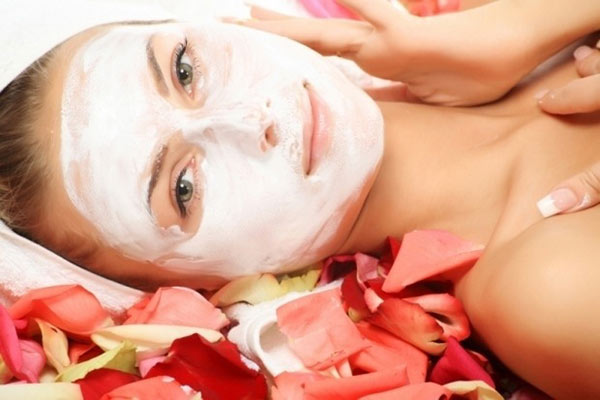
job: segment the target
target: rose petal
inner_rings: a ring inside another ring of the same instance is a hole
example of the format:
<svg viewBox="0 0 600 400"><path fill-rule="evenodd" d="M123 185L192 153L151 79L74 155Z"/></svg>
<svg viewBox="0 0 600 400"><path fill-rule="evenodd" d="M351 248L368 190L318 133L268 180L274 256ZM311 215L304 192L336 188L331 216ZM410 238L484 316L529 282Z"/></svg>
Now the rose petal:
<svg viewBox="0 0 600 400"><path fill-rule="evenodd" d="M71 342L69 348L69 354L70 364L75 364L79 362L85 361L95 357L103 353L103 351L93 343L87 343Z"/></svg>
<svg viewBox="0 0 600 400"><path fill-rule="evenodd" d="M167 375L173 377L179 382L188 385L202 393L203 400L237 400L243 398L247 400L264 399L267 394L266 378L256 370L248 368L242 359L237 349L232 343L225 341L212 344L195 334L188 337L175 340L166 359L162 362L155 365L148 373L148 377Z"/></svg>
<svg viewBox="0 0 600 400"><path fill-rule="evenodd" d="M165 376L158 376L153 378L141 380L119 387L101 397L101 400L132 400L141 399L164 400L200 400L204 398L187 386L182 386L172 378Z"/></svg>
<svg viewBox="0 0 600 400"><path fill-rule="evenodd" d="M473 381L480 380L485 382L492 387L495 387L494 383L489 374L484 370L476 359L465 350L455 338L450 337L447 342L447 346L443 355L438 361L431 372L430 381L441 384L446 384L455 381Z"/></svg>
<svg viewBox="0 0 600 400"><path fill-rule="evenodd" d="M420 305L423 309L434 317L443 330L442 339L446 340L450 337L454 337L459 341L463 340L469 337L470 333L469 321L463 309L462 303L454 297L446 293L435 293L409 298L403 298L403 300L411 303Z"/></svg>
<svg viewBox="0 0 600 400"><path fill-rule="evenodd" d="M4 384L8 382L13 378L13 374L12 373L2 358L0 356L0 385Z"/></svg>
<svg viewBox="0 0 600 400"><path fill-rule="evenodd" d="M377 348L382 348L390 354L394 356L397 363L402 363L406 365L407 373L409 380L411 384L424 382L427 370L429 360L427 354L410 344L380 328L366 322L360 322L356 325L360 332L369 342L373 346ZM379 349L368 353L372 358L372 362L378 365L388 364L389 368L393 361L390 356L386 356L381 354L383 350ZM372 347L369 347L364 350L367 351Z"/></svg>
<svg viewBox="0 0 600 400"><path fill-rule="evenodd" d="M312 372L303 373L303 372L285 372L275 377L275 386L272 387L271 395L273 400L305 400L304 389L306 383L317 380L328 379L326 376Z"/></svg>
<svg viewBox="0 0 600 400"><path fill-rule="evenodd" d="M289 346L292 350L302 361L306 367L317 369L323 369L336 364L340 361L361 350L366 344L362 339L357 329L344 311L340 297L340 290L337 288L313 294L297 299L285 304L277 309L277 318L280 329L290 340Z"/></svg>
<svg viewBox="0 0 600 400"><path fill-rule="evenodd" d="M136 348L136 353L144 353L149 356L164 354L176 339L188 336L197 333L210 342L216 342L222 340L223 336L220 332L209 329L186 326L178 326L150 324L131 324L104 328L94 333L91 337L92 341L105 351L120 346L123 341L127 341L133 344Z"/></svg>
<svg viewBox="0 0 600 400"><path fill-rule="evenodd" d="M449 400L452 392L443 386L429 382L424 382L426 383L413 384L389 391L365 396L360 398L359 400Z"/></svg>
<svg viewBox="0 0 600 400"><path fill-rule="evenodd" d="M454 394L463 397L468 397L469 399L484 400L503 400L503 397L498 392L483 381L457 381L443 385Z"/></svg>
<svg viewBox="0 0 600 400"><path fill-rule="evenodd" d="M401 248L387 277L383 286L383 290L389 293L399 292L408 285L451 271L461 268L468 268L475 264L482 252L483 246L463 240L448 232L436 230L424 230L407 233L403 238Z"/></svg>
<svg viewBox="0 0 600 400"><path fill-rule="evenodd" d="M355 267L355 257L352 255L338 255L330 257L324 261L322 272L317 286L323 286L343 277L347 274L354 271Z"/></svg>
<svg viewBox="0 0 600 400"><path fill-rule="evenodd" d="M364 291L366 288L365 282L371 280L378 279L379 277L378 269L379 263L378 259L372 257L361 253L355 253L355 259L357 267L356 274L358 283Z"/></svg>
<svg viewBox="0 0 600 400"><path fill-rule="evenodd" d="M36 384L10 384L0 386L0 399L17 399L54 400L83 400L79 385L71 383L38 383Z"/></svg>
<svg viewBox="0 0 600 400"><path fill-rule="evenodd" d="M97 329L105 326L112 325L112 321L97 299L89 292L79 285L62 285L32 290L18 300L8 311L13 319L30 318L39 318L66 332L71 333L79 337L87 336Z"/></svg>
<svg viewBox="0 0 600 400"><path fill-rule="evenodd" d="M61 330L42 320L36 319L42 335L42 341L43 349L48 361L59 373L71 364L68 352L68 341L65 334Z"/></svg>
<svg viewBox="0 0 600 400"><path fill-rule="evenodd" d="M363 292L357 280L356 274L349 274L344 277L341 287L341 291L345 304L350 308L348 312L354 322L357 322L365 317L369 315L370 311L366 304Z"/></svg>
<svg viewBox="0 0 600 400"><path fill-rule="evenodd" d="M99 400L104 394L108 393L117 388L139 380L140 378L135 375L112 369L101 368L96 370L91 371L83 378L74 382L79 384L84 400Z"/></svg>
<svg viewBox="0 0 600 400"><path fill-rule="evenodd" d="M436 355L442 353L445 347L444 343L439 342L443 334L443 330L433 317L428 314L419 305L407 302L401 299L395 298L390 298L383 301L375 313L368 317L368 322L380 327L422 350L430 354Z"/></svg>
<svg viewBox="0 0 600 400"><path fill-rule="evenodd" d="M149 371L157 364L164 361L166 358L166 356L159 356L155 357L145 358L138 361L138 368L140 372L140 375L145 378Z"/></svg>
<svg viewBox="0 0 600 400"><path fill-rule="evenodd" d="M69 366L58 375L57 381L66 382L71 382L83 378L91 371L103 368L107 368L119 370L128 373L135 373L135 348L130 342L122 342L121 345L94 358L81 363Z"/></svg>
<svg viewBox="0 0 600 400"><path fill-rule="evenodd" d="M149 300L145 299L140 302L127 311L129 317L123 324L155 324L188 326L218 330L222 329L230 323L221 310L216 308L201 295L192 289L179 287L169 287L167 288L160 288Z"/></svg>
<svg viewBox="0 0 600 400"><path fill-rule="evenodd" d="M408 383L405 366L399 366L392 369L337 379L333 378L321 380L315 380L306 382L304 386L305 390L305 395L307 400L339 400L356 399L371 393L376 393L385 391L403 386Z"/></svg>
<svg viewBox="0 0 600 400"><path fill-rule="evenodd" d="M275 276L271 274L256 275L248 276L236 279L228 283L220 289L210 298L210 302L218 307L227 306L239 302L246 302L252 304L256 304L281 297L284 293Z"/></svg>
<svg viewBox="0 0 600 400"><path fill-rule="evenodd" d="M392 237L388 237L386 240L385 246L380 259L380 263L386 272L387 273L391 269L392 265L398 254L401 246L401 240L396 239Z"/></svg>

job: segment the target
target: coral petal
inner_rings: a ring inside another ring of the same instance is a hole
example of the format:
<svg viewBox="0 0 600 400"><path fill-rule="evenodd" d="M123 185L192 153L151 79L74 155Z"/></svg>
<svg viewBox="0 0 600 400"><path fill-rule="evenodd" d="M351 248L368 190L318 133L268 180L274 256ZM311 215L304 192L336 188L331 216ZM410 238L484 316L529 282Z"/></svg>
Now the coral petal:
<svg viewBox="0 0 600 400"><path fill-rule="evenodd" d="M382 328L424 351L433 355L442 354L446 344L438 342L442 338L443 330L433 317L428 314L418 305L407 302L401 299L393 298L388 298L378 308L376 313L372 314L368 319L368 321Z"/></svg>
<svg viewBox="0 0 600 400"><path fill-rule="evenodd" d="M423 230L407 233L403 238L401 248L387 277L383 286L383 290L389 293L399 292L408 285L451 271L464 268L468 268L475 264L482 252L483 246L463 240L448 232L435 230Z"/></svg>
<svg viewBox="0 0 600 400"><path fill-rule="evenodd" d="M112 325L112 321L107 313L93 294L78 285L62 285L32 290L18 300L8 311L13 319L30 318L38 318L48 322L61 330L81 337L85 337L97 329L108 325Z"/></svg>
<svg viewBox="0 0 600 400"><path fill-rule="evenodd" d="M465 313L461 302L456 298L446 293L436 293L408 298L404 298L405 301L420 305L426 312L431 313L434 317L443 315L444 319L436 318L438 323L443 329L442 339L447 340L450 336L454 337L459 341L463 340L469 337L470 333L469 320Z"/></svg>
<svg viewBox="0 0 600 400"><path fill-rule="evenodd" d="M414 384L386 392L374 394L362 397L358 400L449 400L453 392L443 386L429 382L426 383Z"/></svg>
<svg viewBox="0 0 600 400"><path fill-rule="evenodd" d="M220 309L215 307L199 293L189 288L175 287L169 287L167 288L161 288L149 299L144 299L127 311L129 317L123 324L155 324L188 326L218 330L228 325L229 321Z"/></svg>
<svg viewBox="0 0 600 400"><path fill-rule="evenodd" d="M361 337L356 327L345 313L340 298L340 290L337 288L313 294L297 299L285 304L277 309L277 318L280 329L290 340L290 348L302 361L306 367L317 369L324 369L333 365L364 348L367 344Z"/></svg>
<svg viewBox="0 0 600 400"><path fill-rule="evenodd" d="M101 400L129 400L142 399L165 400L182 400L203 399L194 391L188 387L183 387L176 381L172 378L165 376L158 376L153 378L141 380L119 387L101 397Z"/></svg>

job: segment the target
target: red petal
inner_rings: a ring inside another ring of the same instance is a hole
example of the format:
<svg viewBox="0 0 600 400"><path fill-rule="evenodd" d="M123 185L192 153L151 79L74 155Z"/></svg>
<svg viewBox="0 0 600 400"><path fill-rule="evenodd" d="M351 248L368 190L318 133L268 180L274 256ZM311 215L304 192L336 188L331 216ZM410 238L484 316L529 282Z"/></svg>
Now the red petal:
<svg viewBox="0 0 600 400"><path fill-rule="evenodd" d="M362 397L358 400L445 400L450 399L452 393L444 387L434 383L426 382L427 383L413 384L397 389L381 393L374 394Z"/></svg>
<svg viewBox="0 0 600 400"><path fill-rule="evenodd" d="M380 259L380 263L386 271L390 270L399 252L401 245L401 240L396 239L389 236L386 241L386 245Z"/></svg>
<svg viewBox="0 0 600 400"><path fill-rule="evenodd" d="M103 351L93 343L82 343L70 341L69 346L69 358L72 364L85 361L94 357L101 354Z"/></svg>
<svg viewBox="0 0 600 400"><path fill-rule="evenodd" d="M330 257L324 261L322 272L318 282L317 286L322 286L342 277L349 273L353 271L355 267L354 259L355 261L354 255L339 255Z"/></svg>
<svg viewBox="0 0 600 400"><path fill-rule="evenodd" d="M447 340L450 336L454 337L459 341L463 340L469 337L470 333L469 321L463 309L462 304L458 299L446 293L441 293L437 294L430 294L409 298L404 298L403 300L419 305L427 312L432 314L443 330L442 339ZM436 316L442 316L445 318L439 318Z"/></svg>
<svg viewBox="0 0 600 400"><path fill-rule="evenodd" d="M236 400L240 399L251 400L265 399L267 393L266 378L258 372L247 367L242 360L237 348L231 342L223 341L212 344L195 334L174 341L168 355L164 361L155 365L148 373L148 377L164 375L173 377L179 382L187 385L202 393L203 400Z"/></svg>
<svg viewBox="0 0 600 400"><path fill-rule="evenodd" d="M446 350L434 367L431 373L430 380L440 384L444 384L461 380L482 380L495 389L494 383L490 376L480 365L478 361L463 348L455 338L450 337L447 342L447 346Z"/></svg>
<svg viewBox="0 0 600 400"><path fill-rule="evenodd" d="M167 288L160 288L150 299L146 298L142 300L127 311L129 317L123 324L158 324L190 326L218 330L230 324L228 320L221 310L215 307L199 293L189 288L175 287L169 287Z"/></svg>
<svg viewBox="0 0 600 400"><path fill-rule="evenodd" d="M463 240L448 232L435 230L412 231L403 237L402 245L382 288L389 293L398 292L409 285L440 274L460 268L469 268L477 261L482 252L483 246Z"/></svg>
<svg viewBox="0 0 600 400"><path fill-rule="evenodd" d="M0 356L1 356L12 375L17 375L22 368L23 364L23 360L16 330L12 319L5 308L0 303ZM18 379L26 379L21 374Z"/></svg>
<svg viewBox="0 0 600 400"><path fill-rule="evenodd" d="M91 371L82 379L76 381L80 386L83 397L84 400L99 400L104 394L108 393L117 388L139 380L140 378L135 375L112 369L103 368Z"/></svg>
<svg viewBox="0 0 600 400"><path fill-rule="evenodd" d="M112 323L108 313L103 308L95 296L79 285L62 285L32 290L22 297L11 307L9 311L13 319L30 318L39 318L48 322L63 331L71 333L79 337L88 337L93 331Z"/></svg>
<svg viewBox="0 0 600 400"><path fill-rule="evenodd" d="M164 400L190 400L197 393L188 388L184 388L174 379L167 376L158 376L151 379L144 379L119 387L101 397L101 400L132 400L141 399ZM205 399L204 395L202 398Z"/></svg>
<svg viewBox="0 0 600 400"><path fill-rule="evenodd" d="M342 400L355 399L373 393L381 392L406 385L408 382L405 366L400 366L392 369L337 379L333 378L327 379L310 381L305 384L305 394L307 400Z"/></svg>
<svg viewBox="0 0 600 400"><path fill-rule="evenodd" d="M372 344L391 350L393 354L397 355L397 360L405 364L407 368L407 373L410 383L419 383L424 382L429 360L426 354L412 345L402 340L380 328L366 322L359 322L357 327L362 335Z"/></svg>
<svg viewBox="0 0 600 400"><path fill-rule="evenodd" d="M157 364L164 361L166 358L166 356L156 356L158 357L153 357L140 360L139 359L138 366L140 374L142 377L146 377L146 376L151 369Z"/></svg>
<svg viewBox="0 0 600 400"><path fill-rule="evenodd" d="M341 302L339 289L334 289L305 296L285 304L277 309L277 317L280 330L290 339L290 347L308 368L321 369L334 365L365 347L366 343L361 337L356 327L345 313Z"/></svg>
<svg viewBox="0 0 600 400"><path fill-rule="evenodd" d="M14 375L18 377L23 376L29 383L37 383L41 372L46 363L46 357L43 348L37 342L30 340L19 340L20 350L21 348L23 362L21 370L18 374Z"/></svg>
<svg viewBox="0 0 600 400"><path fill-rule="evenodd" d="M432 316L428 314L418 305L407 302L401 299L393 298L388 298L378 308L376 312L369 317L368 321L384 329L409 343L430 354L439 354L443 352L446 344L438 342L442 338L443 330Z"/></svg>

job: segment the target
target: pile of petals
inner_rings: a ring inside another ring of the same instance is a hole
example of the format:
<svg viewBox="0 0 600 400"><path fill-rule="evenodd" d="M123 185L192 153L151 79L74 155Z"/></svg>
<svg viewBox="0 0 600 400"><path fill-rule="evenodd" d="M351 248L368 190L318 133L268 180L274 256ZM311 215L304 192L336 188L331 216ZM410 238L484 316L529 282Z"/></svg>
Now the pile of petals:
<svg viewBox="0 0 600 400"><path fill-rule="evenodd" d="M487 360L480 354L464 349L460 342L469 336L469 323L459 301L453 297L450 279L454 274L463 273L475 263L482 251L481 247L441 231L416 231L404 236L402 242L390 238L387 251L379 260L368 255L336 256L326 261L320 270L311 270L302 275L277 278L268 274L233 281L212 296L210 302L193 290L178 287L162 288L133 306L122 323L116 324L91 293L76 285L50 287L32 291L7 309L0 307L0 398L87 400L164 399L247 400L271 398L276 400L357 399L371 400L402 399L502 399L494 387ZM271 378L271 388L257 364L241 355L236 346L223 337L231 323L218 307L242 301L254 304L277 298L292 291L306 291L341 278L342 284L334 289L314 291L280 306L277 310L277 324L288 339L288 345L305 367L302 371L282 373Z"/></svg>

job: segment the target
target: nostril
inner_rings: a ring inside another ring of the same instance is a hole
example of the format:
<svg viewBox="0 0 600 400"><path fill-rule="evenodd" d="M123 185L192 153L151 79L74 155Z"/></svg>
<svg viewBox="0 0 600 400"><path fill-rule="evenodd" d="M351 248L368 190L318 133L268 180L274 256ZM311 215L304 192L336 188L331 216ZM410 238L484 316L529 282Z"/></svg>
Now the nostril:
<svg viewBox="0 0 600 400"><path fill-rule="evenodd" d="M278 143L278 139L275 133L274 126L272 123L265 131L264 136L264 138L267 144L271 147L275 147Z"/></svg>

